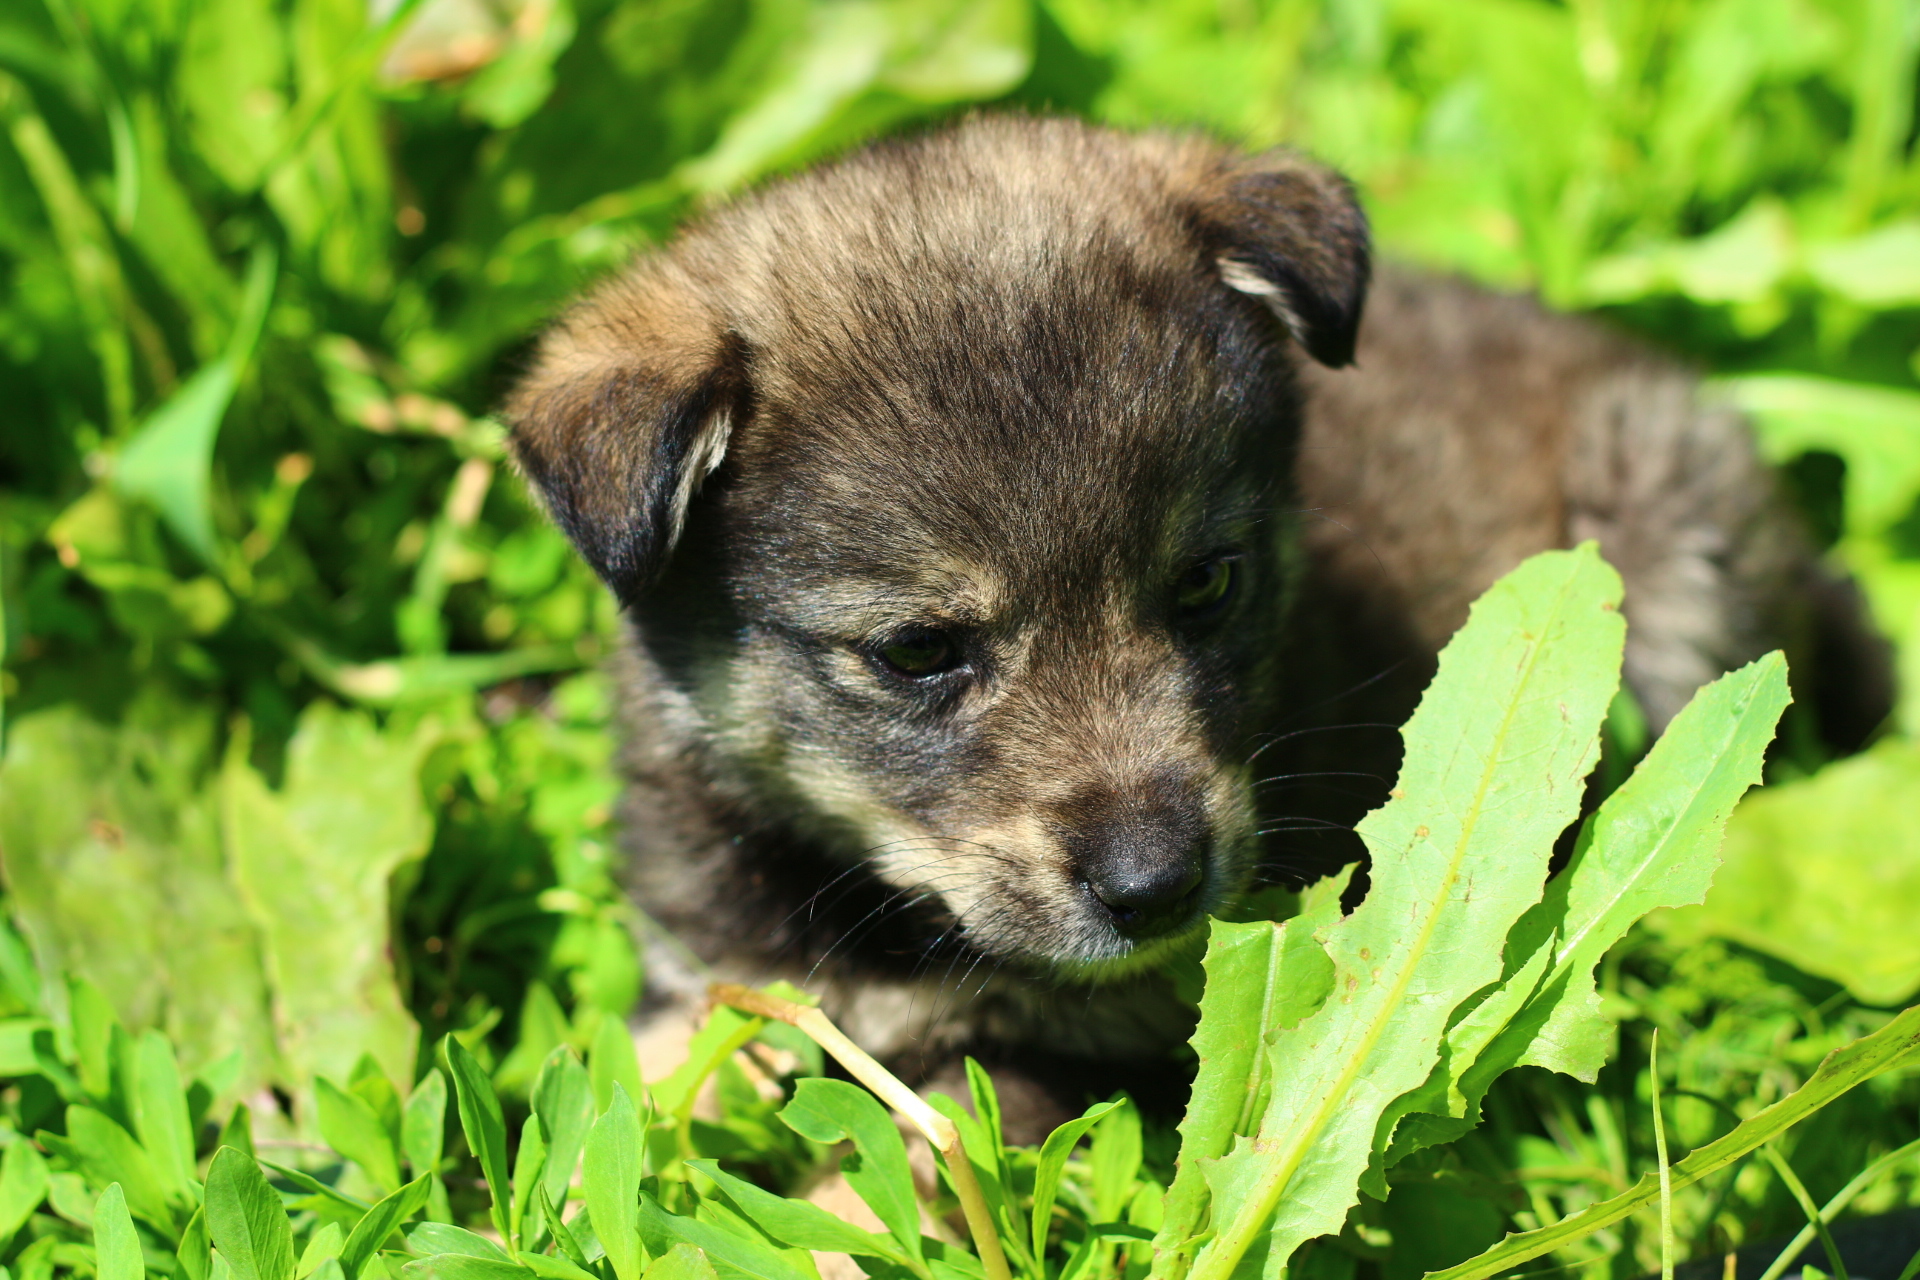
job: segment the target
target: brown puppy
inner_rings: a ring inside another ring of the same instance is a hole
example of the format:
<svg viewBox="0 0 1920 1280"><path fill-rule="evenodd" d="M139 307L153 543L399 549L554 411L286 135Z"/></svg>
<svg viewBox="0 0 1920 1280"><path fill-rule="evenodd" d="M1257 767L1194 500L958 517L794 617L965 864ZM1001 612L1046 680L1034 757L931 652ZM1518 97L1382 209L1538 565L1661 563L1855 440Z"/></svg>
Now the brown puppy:
<svg viewBox="0 0 1920 1280"><path fill-rule="evenodd" d="M1191 1017L1154 966L1253 882L1303 878L1359 854L1343 827L1378 798L1394 769L1398 725L1471 598L1528 553L1596 536L1627 579L1628 681L1657 729L1705 679L1779 644L1854 637L1856 682L1831 699L1837 735L1862 737L1884 704L1848 592L1822 578L1736 417L1698 403L1688 374L1597 327L1454 284L1388 274L1360 328L1370 264L1365 221L1344 181L1289 154L1241 155L1199 138L1123 135L1068 122L997 117L861 152L722 208L591 295L549 333L509 408L517 457L557 520L629 609L627 837L639 901L707 964L733 977L808 981L858 1040L920 1072L961 1046L1072 1067L1069 1086L1104 1087L1086 1060L1147 1072L1175 1061Z"/></svg>

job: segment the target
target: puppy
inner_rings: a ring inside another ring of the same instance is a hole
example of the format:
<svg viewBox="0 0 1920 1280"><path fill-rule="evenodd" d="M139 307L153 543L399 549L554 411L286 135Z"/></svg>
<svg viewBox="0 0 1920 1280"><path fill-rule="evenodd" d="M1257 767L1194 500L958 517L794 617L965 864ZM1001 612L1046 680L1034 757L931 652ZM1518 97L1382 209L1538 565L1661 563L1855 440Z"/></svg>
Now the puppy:
<svg viewBox="0 0 1920 1280"><path fill-rule="evenodd" d="M1122 134L1064 121L985 116L919 139L883 143L720 208L592 293L548 332L507 409L516 456L554 518L626 607L632 640L620 664L630 785L622 815L637 899L699 962L655 949L652 988L701 966L747 981L786 977L817 990L851 1035L913 1076L935 1072L959 1049L990 1053L1072 1093L1175 1076L1193 1014L1161 970L1250 885L1303 881L1361 853L1346 826L1381 798L1394 773L1401 723L1471 599L1527 554L1593 537L1626 578L1627 682L1656 731L1702 682L1771 648L1846 650L1849 682L1821 699L1832 737L1858 742L1886 710L1885 664L1846 585L1823 576L1735 414L1700 402L1689 373L1598 326L1443 280L1384 272L1363 327L1370 272L1366 221L1346 181L1289 153L1244 155L1198 137Z"/></svg>

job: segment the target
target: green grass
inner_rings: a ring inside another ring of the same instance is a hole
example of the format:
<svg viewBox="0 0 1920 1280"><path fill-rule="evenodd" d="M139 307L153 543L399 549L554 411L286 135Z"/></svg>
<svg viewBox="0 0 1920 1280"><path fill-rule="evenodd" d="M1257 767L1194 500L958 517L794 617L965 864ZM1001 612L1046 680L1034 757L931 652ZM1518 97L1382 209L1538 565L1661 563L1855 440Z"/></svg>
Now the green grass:
<svg viewBox="0 0 1920 1280"><path fill-rule="evenodd" d="M369 28L362 0L19 0L0 14L0 663L0 848L17 935L0 948L9 1012L70 1025L58 973L87 979L129 1027L162 1030L209 1094L309 1098L316 1074L346 1082L367 1052L397 1087L419 1077L441 1035L456 1031L493 1075L515 1124L552 1049L592 1050L641 988L635 917L615 887L607 692L594 667L618 637L613 607L505 468L492 410L532 330L580 286L714 197L874 135L986 104L1065 110L1127 125L1200 125L1252 145L1302 144L1357 178L1386 252L1601 313L1717 374L1900 649L1905 689L1920 687L1920 167L1913 143L1920 16L1911 0L1046 0L544 0L484 36L472 74L438 75L404 29L418 7ZM1607 955L1598 988L1619 1047L1592 1087L1524 1067L1494 1083L1481 1129L1401 1163L1386 1201L1365 1199L1337 1240L1309 1245L1295 1270L1411 1276L1615 1194L1652 1163L1647 1043L1657 1025L1671 1143L1691 1149L1804 1080L1824 1053L1875 1028L1920 985L1920 849L1904 798L1920 786L1920 703L1909 692L1881 745L1838 763L1791 734L1766 793L1734 814L1720 887L1704 908L1660 914ZM1920 1133L1914 1086L1881 1076L1782 1140L1814 1200ZM1801 1209L1770 1164L1755 1159L1673 1195L1681 1256L1704 1256L1800 1225ZM773 1186L800 1176L815 1156L736 1080L714 1150ZM1658 1232L1636 1217L1555 1256L1626 1278L1658 1267ZM1850 1213L1920 1203L1920 1163L1903 1159L1854 1199ZM59 1110L45 1086L14 1084L5 1105L22 1134ZM1171 1135L1147 1133L1147 1167L1170 1179ZM472 1185L454 1182L453 1212L472 1216ZM23 1276L21 1233L3 1256Z"/></svg>

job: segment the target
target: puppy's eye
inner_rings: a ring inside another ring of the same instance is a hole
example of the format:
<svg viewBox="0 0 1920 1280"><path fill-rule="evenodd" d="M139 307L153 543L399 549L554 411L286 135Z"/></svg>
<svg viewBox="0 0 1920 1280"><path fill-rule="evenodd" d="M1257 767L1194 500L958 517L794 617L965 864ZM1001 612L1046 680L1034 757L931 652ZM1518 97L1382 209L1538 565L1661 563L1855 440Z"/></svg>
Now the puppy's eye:
<svg viewBox="0 0 1920 1280"><path fill-rule="evenodd" d="M1195 564L1177 581L1175 593L1175 607L1182 620L1195 620L1209 616L1223 608L1232 595L1237 577L1235 559L1228 557L1217 557Z"/></svg>
<svg viewBox="0 0 1920 1280"><path fill-rule="evenodd" d="M961 648L953 636L935 630L916 630L901 634L878 648L876 652L881 663L895 673L912 678L924 678L944 673L962 665Z"/></svg>

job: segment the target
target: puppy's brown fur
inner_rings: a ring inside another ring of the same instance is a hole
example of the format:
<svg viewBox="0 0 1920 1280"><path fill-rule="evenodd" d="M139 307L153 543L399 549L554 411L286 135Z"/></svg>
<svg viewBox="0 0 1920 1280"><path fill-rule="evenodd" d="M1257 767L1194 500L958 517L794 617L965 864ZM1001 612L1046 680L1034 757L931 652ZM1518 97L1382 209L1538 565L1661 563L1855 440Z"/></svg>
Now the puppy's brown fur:
<svg viewBox="0 0 1920 1280"><path fill-rule="evenodd" d="M1699 403L1689 374L1598 327L1452 283L1388 273L1359 325L1370 270L1364 218L1342 180L1287 154L1244 156L1198 138L1123 135L1064 122L985 117L917 141L883 144L719 210L597 291L552 330L509 408L517 455L556 518L629 609L627 834L640 902L708 964L737 976L808 978L857 1037L884 1054L966 1045L1138 1063L1168 1061L1190 1018L1152 964L1258 877L1299 878L1356 854L1341 833L1392 776L1399 724L1470 599L1528 553L1594 536L1627 579L1628 681L1657 729L1704 679L1777 645L1854 644L1853 683L1825 698L1836 736L1860 738L1885 708L1877 658L1845 589L1822 577L1734 415Z"/></svg>

